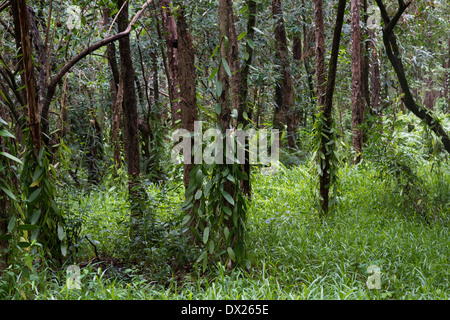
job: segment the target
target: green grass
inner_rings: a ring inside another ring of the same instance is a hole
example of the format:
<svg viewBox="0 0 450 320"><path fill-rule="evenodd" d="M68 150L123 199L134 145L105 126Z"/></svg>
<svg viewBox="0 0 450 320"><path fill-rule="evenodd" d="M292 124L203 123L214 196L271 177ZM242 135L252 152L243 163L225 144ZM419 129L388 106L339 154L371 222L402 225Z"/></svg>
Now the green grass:
<svg viewBox="0 0 450 320"><path fill-rule="evenodd" d="M450 173L446 164L442 164L439 170L424 166L421 176L424 180L423 189L428 192L427 207L433 215L430 226L406 204L404 196L396 192L392 179L379 179L379 173L369 166L345 167L340 170L339 200L333 212L321 223L317 217L311 174L305 165L282 170L275 176L255 176L253 180L253 199L249 206L249 252L251 265L249 269L228 271L221 265L211 265L206 273L202 274L199 268L184 268L183 262L195 260L197 252L185 243L179 233L178 224L181 217L179 207L183 200L181 188L176 185L148 186L148 210L157 216L158 223L154 226L161 241L148 241L145 261L134 266L129 264L115 265L95 261L82 269L82 290L67 290L64 269L58 272L47 269L32 272L29 277L12 272L16 278L8 288L5 279L0 286L0 296L10 299L149 299L450 299L449 262ZM88 195L71 194L66 196L66 210L83 220L80 236L88 236L102 256L109 257L109 263L126 255L128 210L124 191L100 189ZM368 289L366 284L368 277L367 268L370 264L381 267L381 289ZM93 255L93 245L84 239L79 246L78 259L86 261Z"/></svg>

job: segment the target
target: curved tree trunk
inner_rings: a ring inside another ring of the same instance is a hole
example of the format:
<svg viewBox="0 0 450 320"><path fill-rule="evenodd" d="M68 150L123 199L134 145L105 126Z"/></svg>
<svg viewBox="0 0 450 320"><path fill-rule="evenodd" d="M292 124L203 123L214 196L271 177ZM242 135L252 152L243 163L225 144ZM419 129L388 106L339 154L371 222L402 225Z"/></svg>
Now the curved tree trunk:
<svg viewBox="0 0 450 320"><path fill-rule="evenodd" d="M443 127L435 117L432 112L423 106L417 104L411 92L406 76L405 70L401 58L395 35L393 31L397 23L401 16L411 3L409 1L406 5L403 0L399 0L399 7L395 16L391 19L390 19L382 0L376 0L377 4L380 9L385 26L383 30L383 40L387 55L397 75L401 87L404 94L403 99L404 104L412 113L425 122L436 135L441 138L443 144L447 152L450 152L450 139L447 133Z"/></svg>

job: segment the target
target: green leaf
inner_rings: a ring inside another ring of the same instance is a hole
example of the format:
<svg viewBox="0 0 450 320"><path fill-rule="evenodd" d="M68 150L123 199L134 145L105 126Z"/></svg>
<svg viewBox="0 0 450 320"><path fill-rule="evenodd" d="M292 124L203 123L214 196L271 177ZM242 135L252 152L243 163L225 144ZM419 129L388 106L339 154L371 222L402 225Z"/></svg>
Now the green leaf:
<svg viewBox="0 0 450 320"><path fill-rule="evenodd" d="M8 232L12 232L16 224L16 217L14 216L13 215L9 221L7 228Z"/></svg>
<svg viewBox="0 0 450 320"><path fill-rule="evenodd" d="M214 108L217 115L220 115L221 111L221 105L218 103L216 103Z"/></svg>
<svg viewBox="0 0 450 320"><path fill-rule="evenodd" d="M221 81L217 81L216 84L216 93L217 97L220 97L222 94L223 90L223 86Z"/></svg>
<svg viewBox="0 0 450 320"><path fill-rule="evenodd" d="M0 152L0 155L2 155L20 164L24 164L23 163L21 160L14 156L8 153L4 152Z"/></svg>
<svg viewBox="0 0 450 320"><path fill-rule="evenodd" d="M14 201L18 201L17 200L13 193L8 189L2 186L0 186L0 189L2 189L4 193Z"/></svg>
<svg viewBox="0 0 450 320"><path fill-rule="evenodd" d="M41 191L41 188L36 189L31 195L30 195L26 201L31 203L32 202L38 197Z"/></svg>
<svg viewBox="0 0 450 320"><path fill-rule="evenodd" d="M202 194L202 190L200 188L196 193L194 198L197 200L201 198Z"/></svg>
<svg viewBox="0 0 450 320"><path fill-rule="evenodd" d="M208 77L208 81L210 81L214 78L217 73L219 69L219 68L216 67L212 72L209 78Z"/></svg>
<svg viewBox="0 0 450 320"><path fill-rule="evenodd" d="M208 244L208 249L210 254L212 254L214 251L215 246L214 241L210 240Z"/></svg>
<svg viewBox="0 0 450 320"><path fill-rule="evenodd" d="M15 136L8 131L3 129L0 129L0 136L11 138L15 139Z"/></svg>
<svg viewBox="0 0 450 320"><path fill-rule="evenodd" d="M58 224L58 226L57 231L59 240L61 240L61 241L65 238L65 234L64 230L62 226Z"/></svg>
<svg viewBox="0 0 450 320"><path fill-rule="evenodd" d="M230 233L228 227L226 227L224 228L224 232L225 240L227 241L229 237Z"/></svg>
<svg viewBox="0 0 450 320"><path fill-rule="evenodd" d="M229 66L228 63L225 58L222 58L222 64L224 68L225 71L229 77L233 76L231 75L231 71Z"/></svg>
<svg viewBox="0 0 450 320"><path fill-rule="evenodd" d="M33 183L34 184L39 178L42 174L44 169L41 167L37 167L32 179ZM29 186L31 187L34 185Z"/></svg>
<svg viewBox="0 0 450 320"><path fill-rule="evenodd" d="M63 256L66 256L67 254L67 248L66 244L62 244L61 247L61 252Z"/></svg>
<svg viewBox="0 0 450 320"><path fill-rule="evenodd" d="M22 248L25 248L30 246L30 243L28 242L24 242L22 241L18 243L18 246Z"/></svg>
<svg viewBox="0 0 450 320"><path fill-rule="evenodd" d="M206 244L209 238L209 227L206 227L203 232L203 243Z"/></svg>
<svg viewBox="0 0 450 320"><path fill-rule="evenodd" d="M203 175L202 170L198 170L196 174L196 181L197 185L201 185L203 181Z"/></svg>
<svg viewBox="0 0 450 320"><path fill-rule="evenodd" d="M224 191L221 192L225 199L232 205L236 204L235 203L234 199L231 196L228 192Z"/></svg>
<svg viewBox="0 0 450 320"><path fill-rule="evenodd" d="M211 59L215 56L218 51L219 47L219 45L217 45L209 59Z"/></svg>
<svg viewBox="0 0 450 320"><path fill-rule="evenodd" d="M191 217L190 215L186 215L183 219L182 222L183 227L185 225L190 221Z"/></svg>
<svg viewBox="0 0 450 320"><path fill-rule="evenodd" d="M263 32L259 29L255 27L253 27L253 31L254 30L259 33L263 35L265 35L264 32Z"/></svg>
<svg viewBox="0 0 450 320"><path fill-rule="evenodd" d="M239 41L244 38L247 34L247 32L245 31L241 33L238 37L238 41Z"/></svg>
<svg viewBox="0 0 450 320"><path fill-rule="evenodd" d="M230 208L225 206L224 208L223 206L223 209L227 215L231 216L232 212Z"/></svg>
<svg viewBox="0 0 450 320"><path fill-rule="evenodd" d="M231 259L234 261L236 260L235 254L232 248L230 246L229 248L228 246L227 251Z"/></svg>
<svg viewBox="0 0 450 320"><path fill-rule="evenodd" d="M247 38L247 43L253 50L255 47L253 40L249 38Z"/></svg>
<svg viewBox="0 0 450 320"><path fill-rule="evenodd" d="M20 224L18 228L21 230L25 230L28 231L37 229L40 228L36 225L30 224L22 224L21 226Z"/></svg>
<svg viewBox="0 0 450 320"><path fill-rule="evenodd" d="M38 220L41 214L41 210L36 210L38 211L34 212L30 219L30 223L32 224L36 224L36 223Z"/></svg>

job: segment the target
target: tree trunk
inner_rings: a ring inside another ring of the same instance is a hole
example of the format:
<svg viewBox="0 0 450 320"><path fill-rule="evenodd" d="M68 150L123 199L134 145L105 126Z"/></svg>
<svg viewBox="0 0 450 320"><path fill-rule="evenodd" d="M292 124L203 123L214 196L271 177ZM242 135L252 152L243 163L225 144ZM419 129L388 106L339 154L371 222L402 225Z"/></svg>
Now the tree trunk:
<svg viewBox="0 0 450 320"><path fill-rule="evenodd" d="M116 177L121 166L121 162L119 132L120 132L121 108L123 96L123 89L119 96L119 89L120 75L116 57L116 47L114 42L110 42L106 47L107 58L109 67L110 67L112 76L110 82L110 83L112 114L111 123L111 139L113 146L113 150L114 172ZM109 24L109 9L105 8L103 10L103 24L106 28ZM119 97L120 101L117 101Z"/></svg>
<svg viewBox="0 0 450 320"><path fill-rule="evenodd" d="M178 125L181 118L180 107L180 101L179 103L180 96L178 86L179 88L179 69L178 46L178 38L176 22L171 11L171 0L160 0L160 8L165 39L167 47L168 65L168 85L170 100L172 125L174 129Z"/></svg>
<svg viewBox="0 0 450 320"><path fill-rule="evenodd" d="M130 36L119 39L120 69L119 82L123 89L123 96L122 107L124 118L124 132L125 142L124 146L129 180L129 196L131 204L131 218L132 222L131 231L132 241L135 234L134 219L139 218L141 213L138 205L140 197L140 191L138 187L140 176L140 165L139 142L138 123L137 102L135 88L135 74L132 62L132 57L130 43ZM124 5L122 10L118 15L117 20L119 33L123 31L127 28L128 18L128 4L122 0L118 0L118 7L120 9Z"/></svg>
<svg viewBox="0 0 450 320"><path fill-rule="evenodd" d="M315 31L315 61L316 76L317 104L319 107L323 107L325 102L325 87L326 83L325 58L325 39L324 28L323 11L323 7L322 0L314 0Z"/></svg>
<svg viewBox="0 0 450 320"><path fill-rule="evenodd" d="M329 209L329 193L330 185L334 179L331 172L332 170L333 144L331 130L333 128L332 109L333 96L334 92L341 34L346 3L346 0L339 0L336 22L333 38L332 49L329 66L328 79L326 83L325 82L324 51L325 53L324 38L324 32L322 5L322 0L314 0L316 27L315 33L316 37L316 73L320 79L317 83L317 89L319 100L319 106L323 112L324 122L322 132L319 131L321 143L319 152L325 156L319 158L319 164L322 173L319 179L319 187L321 211L323 215L327 214Z"/></svg>
<svg viewBox="0 0 450 320"><path fill-rule="evenodd" d="M276 84L276 104L277 104L274 116L273 124L275 129L283 130L286 123L287 127L288 147L295 148L295 132L296 122L294 108L294 94L290 69L286 34L281 5L281 0L272 0L272 10L273 16L276 20L275 25L276 52L275 54L277 61L275 62L281 66L279 70L281 77L281 81Z"/></svg>
<svg viewBox="0 0 450 320"><path fill-rule="evenodd" d="M381 120L380 100L381 94L381 89L380 68L378 54L376 46L376 37L373 31L368 34L370 39L369 43L369 47L371 51L370 76L370 84L371 104L370 104L372 112L377 114Z"/></svg>
<svg viewBox="0 0 450 320"><path fill-rule="evenodd" d="M352 42L351 47L352 85L352 140L354 152L356 153L354 160L355 163L359 163L361 159L363 140L363 133L361 127L364 118L363 91L362 66L361 41L360 18L360 0L351 0L351 34Z"/></svg>
<svg viewBox="0 0 450 320"><path fill-rule="evenodd" d="M253 48L247 41L246 51L248 59L244 59L242 74L241 98L242 106L239 110L238 115L238 124L242 124L245 128L250 122L247 120L252 118L252 110L248 96L248 80L253 57ZM241 181L241 186L244 193L250 198L251 196L251 186L250 177L251 171L248 147L248 138L245 139L245 162L243 165L243 170L247 176L246 180ZM248 0L248 11L249 13L247 27L247 38L253 41L254 39L255 32L254 28L256 23L257 5L256 1L252 0ZM248 115L244 118L244 111Z"/></svg>
<svg viewBox="0 0 450 320"><path fill-rule="evenodd" d="M42 146L41 133L41 126L38 111L38 98L36 90L36 82L34 74L34 66L31 46L29 20L26 0L17 0L17 4L19 19L21 36L22 50L22 57L24 69L24 76L26 88L26 94L28 109L28 114L29 120L28 125L30 129L30 133L35 157L37 156Z"/></svg>
<svg viewBox="0 0 450 320"><path fill-rule="evenodd" d="M179 68L180 94L181 122L182 128L190 132L194 132L194 122L198 120L196 93L196 80L195 57L195 53L190 33L188 32L186 20L184 14L184 7L177 17L178 48ZM188 189L190 178L190 173L194 166L192 159L190 164L184 163L184 181L185 189Z"/></svg>

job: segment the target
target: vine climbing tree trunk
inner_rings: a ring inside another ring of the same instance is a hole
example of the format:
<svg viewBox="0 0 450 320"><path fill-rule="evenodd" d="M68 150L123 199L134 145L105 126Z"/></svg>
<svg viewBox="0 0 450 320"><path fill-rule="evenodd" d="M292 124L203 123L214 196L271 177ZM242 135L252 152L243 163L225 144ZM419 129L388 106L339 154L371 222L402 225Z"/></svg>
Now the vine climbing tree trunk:
<svg viewBox="0 0 450 320"><path fill-rule="evenodd" d="M329 210L329 192L331 185L335 179L333 164L334 150L333 127L332 110L332 106L336 75L340 41L344 15L345 12L346 0L339 0L336 21L333 38L331 55L330 58L328 75L326 81L325 74L325 54L323 14L322 0L315 0L314 4L316 27L315 33L316 45L316 67L317 83L318 105L323 115L317 120L320 121L317 134L319 141L318 152L319 180L319 187L321 215L327 214Z"/></svg>

